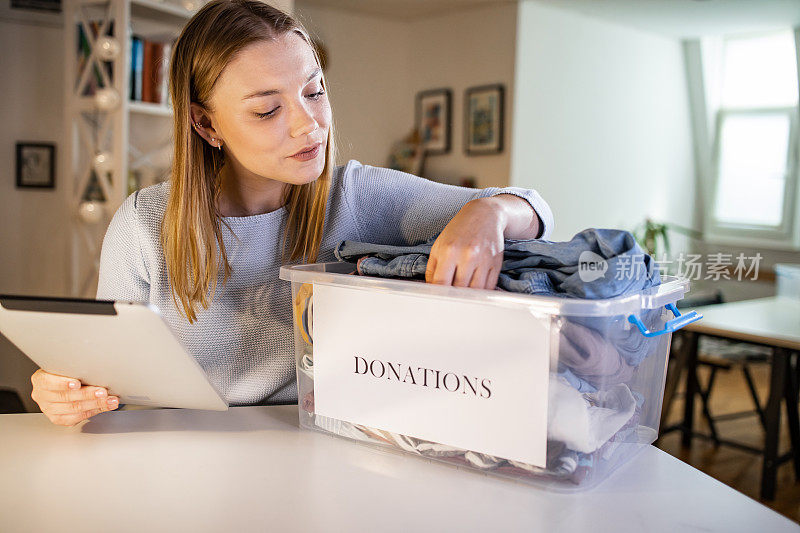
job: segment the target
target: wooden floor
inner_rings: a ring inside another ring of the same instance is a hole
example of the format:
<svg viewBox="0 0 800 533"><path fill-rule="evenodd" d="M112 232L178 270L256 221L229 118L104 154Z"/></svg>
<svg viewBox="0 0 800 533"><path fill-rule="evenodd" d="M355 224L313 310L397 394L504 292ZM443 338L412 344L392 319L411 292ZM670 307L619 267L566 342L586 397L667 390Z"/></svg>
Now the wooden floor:
<svg viewBox="0 0 800 533"><path fill-rule="evenodd" d="M760 501L759 495L762 461L760 456L726 446L715 447L713 442L695 438L690 450L681 446L679 432L671 432L655 442L659 448L752 498L757 500L794 521L800 522L800 485L795 478L791 462L784 463L778 470L776 497L774 501ZM711 398L711 414L718 415L751 409L753 405L741 372L735 368L728 372L718 372ZM763 431L755 415L717 423L717 430L723 438L735 440L759 447L763 446ZM769 369L767 365L750 365L762 403L767 396ZM682 396L676 398L669 414L668 425L678 422L682 415L683 403ZM781 425L780 453L790 449L784 409ZM698 398L695 419L698 430L707 433L708 426L700 415L700 403ZM705 384L706 374L701 374L700 380Z"/></svg>

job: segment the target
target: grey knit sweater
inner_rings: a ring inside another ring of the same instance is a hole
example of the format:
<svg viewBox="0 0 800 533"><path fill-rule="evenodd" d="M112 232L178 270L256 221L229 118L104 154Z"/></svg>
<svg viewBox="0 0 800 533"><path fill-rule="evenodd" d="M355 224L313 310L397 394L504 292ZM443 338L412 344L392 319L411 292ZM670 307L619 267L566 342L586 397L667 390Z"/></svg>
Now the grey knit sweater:
<svg viewBox="0 0 800 533"><path fill-rule="evenodd" d="M286 218L286 208L259 215L225 218L238 240L223 226L223 239L233 273L225 285L220 282L209 310L200 308L194 325L180 315L172 300L160 238L160 228L168 197L169 183L163 183L140 190L128 197L115 214L106 232L102 247L97 299L141 301L156 305L190 355L194 356L226 400L232 405L297 401L290 284L277 278L281 261L281 237ZM542 238L548 238L553 229L553 218L549 207L536 191L518 188L490 188L479 190L445 185L394 170L366 165L351 159L347 164L335 168L318 262L334 261L333 249L342 239L391 244L410 244L427 239L440 232L465 203L475 198L508 193L527 199L544 223Z"/></svg>

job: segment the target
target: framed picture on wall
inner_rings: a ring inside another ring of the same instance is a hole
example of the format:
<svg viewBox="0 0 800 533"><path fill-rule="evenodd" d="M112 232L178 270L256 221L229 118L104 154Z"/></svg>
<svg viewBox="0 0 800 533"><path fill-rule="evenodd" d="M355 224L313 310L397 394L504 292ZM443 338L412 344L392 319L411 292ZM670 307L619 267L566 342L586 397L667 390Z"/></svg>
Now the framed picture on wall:
<svg viewBox="0 0 800 533"><path fill-rule="evenodd" d="M415 125L420 134L421 142L424 146L426 155L438 155L450 152L451 124L451 92L448 88L422 91L416 94L416 114Z"/></svg>
<svg viewBox="0 0 800 533"><path fill-rule="evenodd" d="M465 150L468 155L497 154L503 151L504 107L504 86L500 84L495 84L468 88L465 93Z"/></svg>
<svg viewBox="0 0 800 533"><path fill-rule="evenodd" d="M0 3L0 19L24 23L33 23L48 27L63 27L61 0L5 0Z"/></svg>
<svg viewBox="0 0 800 533"><path fill-rule="evenodd" d="M21 188L55 188L55 144L49 143L35 143L17 142L16 147L16 187Z"/></svg>

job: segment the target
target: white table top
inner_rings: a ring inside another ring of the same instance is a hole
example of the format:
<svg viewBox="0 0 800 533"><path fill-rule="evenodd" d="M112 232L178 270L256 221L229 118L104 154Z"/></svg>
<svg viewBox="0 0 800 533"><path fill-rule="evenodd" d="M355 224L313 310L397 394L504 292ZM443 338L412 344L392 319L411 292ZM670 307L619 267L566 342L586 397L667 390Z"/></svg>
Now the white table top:
<svg viewBox="0 0 800 533"><path fill-rule="evenodd" d="M656 448L648 447L592 491L574 494L560 494L411 456L378 450L339 438L298 429L296 406L237 407L225 412L162 409L107 412L73 428L56 427L40 414L0 415L0 530L5 531L253 531L452 531L665 532L688 531L761 532L800 531L800 526Z"/></svg>
<svg viewBox="0 0 800 533"><path fill-rule="evenodd" d="M698 307L696 310L703 315L702 319L686 326L685 329L702 333L709 333L737 339L764 343L800 351L800 299L776 296L772 297Z"/></svg>

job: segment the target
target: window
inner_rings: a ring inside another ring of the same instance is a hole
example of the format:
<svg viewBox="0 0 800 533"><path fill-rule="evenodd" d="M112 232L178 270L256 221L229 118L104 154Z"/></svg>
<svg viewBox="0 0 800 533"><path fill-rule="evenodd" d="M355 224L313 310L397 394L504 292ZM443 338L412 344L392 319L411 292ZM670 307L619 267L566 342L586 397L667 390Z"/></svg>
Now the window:
<svg viewBox="0 0 800 533"><path fill-rule="evenodd" d="M753 36L724 38L716 49L719 64L714 67L715 76L709 91L717 96L716 107L712 103L712 115L716 115L716 139L713 157L713 192L709 212L711 229L717 233L749 237L760 236L786 240L790 239L795 186L795 156L798 103L797 61L794 32L787 30Z"/></svg>
<svg viewBox="0 0 800 533"><path fill-rule="evenodd" d="M718 176L714 208L714 218L721 224L776 228L781 226L784 218L784 206L791 125L791 116L782 112L721 112L718 134L720 139L719 145L717 171Z"/></svg>

